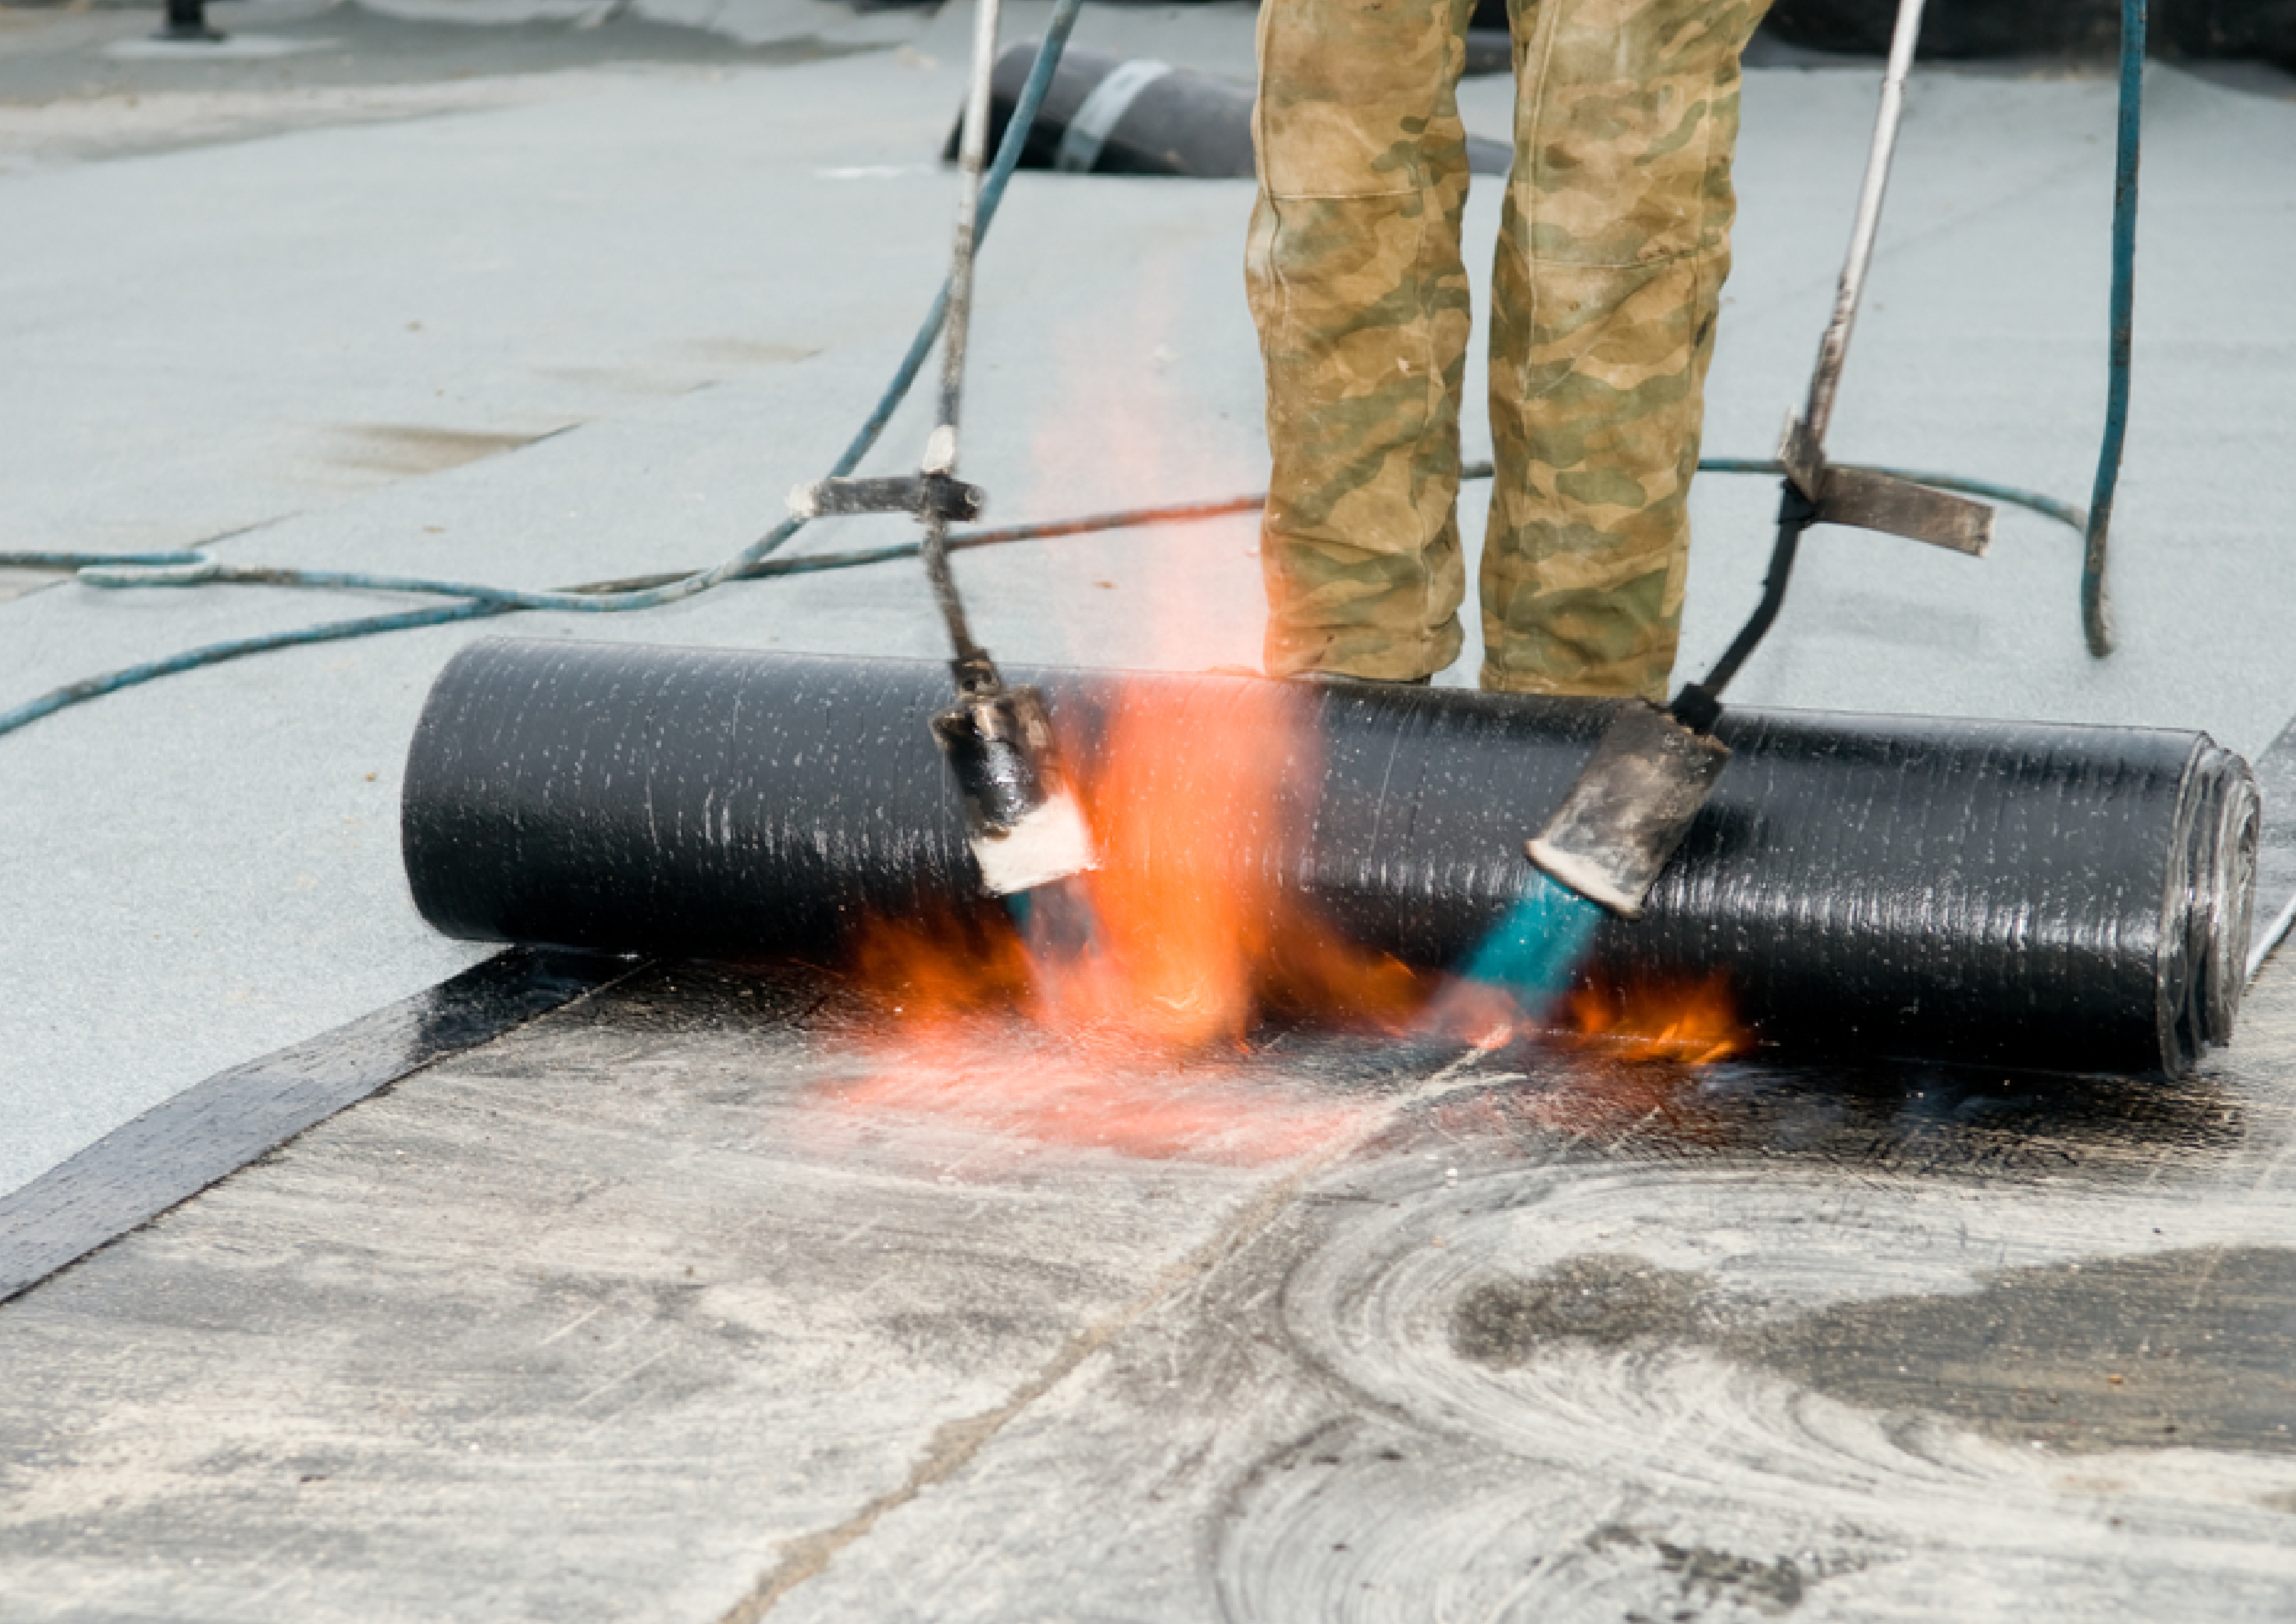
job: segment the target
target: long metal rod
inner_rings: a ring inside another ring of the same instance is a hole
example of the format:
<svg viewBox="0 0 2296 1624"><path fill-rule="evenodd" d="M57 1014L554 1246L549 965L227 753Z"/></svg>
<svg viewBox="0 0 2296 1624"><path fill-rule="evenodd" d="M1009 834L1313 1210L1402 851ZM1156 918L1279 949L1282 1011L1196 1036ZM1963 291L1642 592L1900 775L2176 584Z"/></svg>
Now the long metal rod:
<svg viewBox="0 0 2296 1624"><path fill-rule="evenodd" d="M977 223L991 110L992 76L999 21L999 0L977 0L972 76L959 144L960 188L943 341L943 366L936 423L927 444L922 472L927 478L953 476L957 463L957 439L973 283ZM927 515L922 552L925 569L949 635L961 680L969 684L968 668L994 682L986 652L973 640L947 559L947 516L936 512Z"/></svg>
<svg viewBox="0 0 2296 1624"><path fill-rule="evenodd" d="M974 676L989 661L986 650L973 638L947 557L947 526L939 514L927 516L920 554L929 581L949 637L960 685L970 690L987 675Z"/></svg>
<svg viewBox="0 0 2296 1624"><path fill-rule="evenodd" d="M1798 441L1813 471L1822 465L1823 444L1876 240L1896 141L1902 119L1903 100L1923 11L1923 0L1900 0L1872 143L1833 310L1821 340L1804 416L1791 438L1776 536L1761 601L1732 643L1702 682L1685 685L1670 707L1677 718L1702 733L1711 726L1722 692L1767 635L1782 607L1803 531L1817 518L1818 489L1799 489L1794 459L1792 441Z"/></svg>
<svg viewBox="0 0 2296 1624"><path fill-rule="evenodd" d="M1878 232L1884 194L1901 119L1905 86L1912 64L1923 10L1923 0L1902 0L1897 17L1866 170L1862 184L1849 253L1840 280L1833 314L1822 340L1804 418L1809 445L1823 445Z"/></svg>

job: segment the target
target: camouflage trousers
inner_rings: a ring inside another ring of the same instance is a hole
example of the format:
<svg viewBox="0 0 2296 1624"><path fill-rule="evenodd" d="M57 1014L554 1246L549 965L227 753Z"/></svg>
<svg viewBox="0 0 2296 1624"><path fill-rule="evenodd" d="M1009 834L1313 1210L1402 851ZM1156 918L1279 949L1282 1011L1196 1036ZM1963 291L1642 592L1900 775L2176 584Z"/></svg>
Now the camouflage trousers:
<svg viewBox="0 0 2296 1624"><path fill-rule="evenodd" d="M1511 0L1517 88L1515 144L1494 270L1489 406L1497 468L1480 573L1487 689L1663 696L1675 653L1687 564L1687 494L1699 451L1703 383L1727 261L1741 53L1768 0ZM1460 241L1469 170L1456 97L1471 0L1262 0L1256 135L1260 187L1248 246L1247 288L1263 351L1274 478L1262 531L1271 675L1324 670L1394 679L1440 670L1458 656L1464 574L1456 513L1460 408L1472 309Z"/></svg>

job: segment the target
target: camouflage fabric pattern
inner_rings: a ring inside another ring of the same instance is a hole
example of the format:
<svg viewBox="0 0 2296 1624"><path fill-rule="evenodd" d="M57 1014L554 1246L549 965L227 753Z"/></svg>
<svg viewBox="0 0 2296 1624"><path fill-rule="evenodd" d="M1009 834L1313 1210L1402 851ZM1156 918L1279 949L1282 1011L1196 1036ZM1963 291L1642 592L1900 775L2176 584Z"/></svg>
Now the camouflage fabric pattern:
<svg viewBox="0 0 2296 1624"><path fill-rule="evenodd" d="M1494 272L1490 409L1497 466L1481 573L1488 689L1663 696L1674 656L1687 560L1687 488L1698 455L1703 381L1728 252L1740 55L1767 0L1513 0L1517 140ZM1439 670L1458 655L1464 577L1456 516L1459 404L1472 314L1459 240L1468 169L1455 90L1463 62L1467 0L1264 0L1260 18L1259 181L1247 258L1247 290L1260 333L1275 470L1263 532L1271 675L1316 669L1394 678Z"/></svg>

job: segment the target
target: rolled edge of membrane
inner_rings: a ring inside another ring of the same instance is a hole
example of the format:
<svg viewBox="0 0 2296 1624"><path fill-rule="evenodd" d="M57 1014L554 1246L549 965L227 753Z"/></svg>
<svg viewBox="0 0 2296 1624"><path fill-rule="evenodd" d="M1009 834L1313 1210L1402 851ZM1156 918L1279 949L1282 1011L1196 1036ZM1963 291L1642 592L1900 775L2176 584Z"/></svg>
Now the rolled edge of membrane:
<svg viewBox="0 0 2296 1624"><path fill-rule="evenodd" d="M994 895L1007 896L1034 889L1098 866L1097 852L1078 802L1068 793L1054 794L1002 836L976 835L970 847L980 866L986 889Z"/></svg>

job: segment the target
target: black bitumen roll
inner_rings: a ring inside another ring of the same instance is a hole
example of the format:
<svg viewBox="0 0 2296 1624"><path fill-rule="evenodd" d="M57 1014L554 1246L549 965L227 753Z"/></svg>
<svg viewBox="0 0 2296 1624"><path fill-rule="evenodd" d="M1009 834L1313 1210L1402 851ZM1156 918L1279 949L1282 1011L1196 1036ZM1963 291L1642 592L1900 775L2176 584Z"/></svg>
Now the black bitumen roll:
<svg viewBox="0 0 2296 1624"><path fill-rule="evenodd" d="M2246 950L2259 802L2246 764L2202 734L2161 730L1737 710L1717 729L1734 752L1716 791L1638 922L1606 921L1583 975L1612 985L1727 974L1740 1012L1766 1042L1792 1050L2081 1071L2178 1073L2232 1031ZM440 931L475 939L735 960L832 949L864 918L980 903L958 807L926 723L950 692L939 664L505 639L466 648L438 678L413 741L403 797L403 851L415 904ZM1275 693L1303 725L1282 805L1232 837L1280 891L1309 904L1353 939L1425 967L1459 964L1531 882L1522 847L1584 765L1610 705L1434 689L1267 684L1250 677L1014 672L1042 686L1078 777L1093 782L1116 707L1148 706L1168 737L1187 740Z"/></svg>

